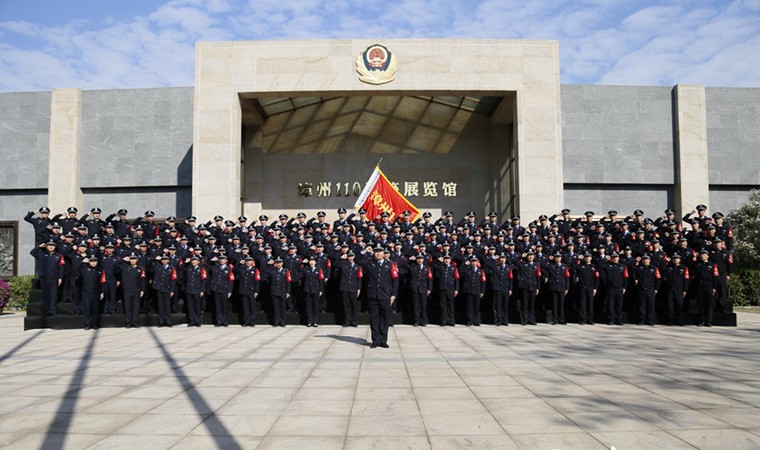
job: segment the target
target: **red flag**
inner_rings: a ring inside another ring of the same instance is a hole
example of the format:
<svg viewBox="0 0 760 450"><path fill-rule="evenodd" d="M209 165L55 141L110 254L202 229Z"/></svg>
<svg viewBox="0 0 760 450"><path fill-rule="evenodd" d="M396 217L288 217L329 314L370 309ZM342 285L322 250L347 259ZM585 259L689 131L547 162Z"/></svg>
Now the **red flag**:
<svg viewBox="0 0 760 450"><path fill-rule="evenodd" d="M392 222L405 210L410 211L410 221L414 221L419 214L419 210L412 204L397 190L380 169L376 166L365 187L354 206L355 209L365 208L368 218L374 218L384 212L390 214L389 220Z"/></svg>

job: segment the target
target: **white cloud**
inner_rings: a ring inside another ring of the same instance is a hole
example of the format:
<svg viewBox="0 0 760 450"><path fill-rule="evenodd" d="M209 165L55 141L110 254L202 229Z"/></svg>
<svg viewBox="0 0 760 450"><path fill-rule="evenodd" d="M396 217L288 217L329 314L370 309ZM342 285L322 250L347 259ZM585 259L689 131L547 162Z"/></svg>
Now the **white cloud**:
<svg viewBox="0 0 760 450"><path fill-rule="evenodd" d="M0 91L46 90L63 85L87 89L192 85L195 42L242 39L382 38L427 37L535 39L559 39L563 83L650 84L700 83L716 86L760 86L755 53L760 33L760 0L737 0L727 5L720 1L679 0L614 2L600 0L554 1L463 0L444 2L429 0L390 0L386 2L363 4L346 0L251 0L247 3L231 0L170 0L145 16L107 19L96 24L78 20L56 28L23 21L0 22L2 44L0 56Z"/></svg>

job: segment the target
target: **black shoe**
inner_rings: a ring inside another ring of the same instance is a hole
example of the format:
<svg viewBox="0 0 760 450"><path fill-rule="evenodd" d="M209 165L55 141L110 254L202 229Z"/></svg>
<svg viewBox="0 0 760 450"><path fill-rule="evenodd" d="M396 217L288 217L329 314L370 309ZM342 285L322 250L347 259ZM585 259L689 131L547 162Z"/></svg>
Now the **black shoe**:
<svg viewBox="0 0 760 450"><path fill-rule="evenodd" d="M567 325L567 323L565 322L560 322L560 325Z"/></svg>
<svg viewBox="0 0 760 450"><path fill-rule="evenodd" d="M712 324L709 322L708 322L704 325L707 327L712 327Z"/></svg>
<svg viewBox="0 0 760 450"><path fill-rule="evenodd" d="M413 325L414 327L418 327L419 325L419 323L414 323Z"/></svg>
<svg viewBox="0 0 760 450"><path fill-rule="evenodd" d="M356 323L354 323L350 326L354 327L358 327L358 324Z"/></svg>
<svg viewBox="0 0 760 450"><path fill-rule="evenodd" d="M468 327L472 326L472 323L468 323L470 322L466 323L467 328Z"/></svg>
<svg viewBox="0 0 760 450"><path fill-rule="evenodd" d="M87 330L91 330L92 328L88 326L87 326L83 329Z"/></svg>
<svg viewBox="0 0 760 450"><path fill-rule="evenodd" d="M477 327L479 327L482 325L479 323L474 323L473 325Z"/></svg>
<svg viewBox="0 0 760 450"><path fill-rule="evenodd" d="M499 327L503 324L500 323L496 323L495 326Z"/></svg>
<svg viewBox="0 0 760 450"><path fill-rule="evenodd" d="M536 326L537 326L537 323L534 321L533 321L529 323L529 325Z"/></svg>
<svg viewBox="0 0 760 450"><path fill-rule="evenodd" d="M552 321L551 324L552 325L557 325L557 322L556 321Z"/></svg>
<svg viewBox="0 0 760 450"><path fill-rule="evenodd" d="M378 345L374 343L370 344L369 348L374 349L375 347L376 349Z"/></svg>
<svg viewBox="0 0 760 450"><path fill-rule="evenodd" d="M425 323L421 323L420 326L422 327L426 327L427 324Z"/></svg>
<svg viewBox="0 0 760 450"><path fill-rule="evenodd" d="M509 326L509 323L505 322L504 324L503 322L503 326Z"/></svg>
<svg viewBox="0 0 760 450"><path fill-rule="evenodd" d="M388 349L386 348L389 348L389 345L387 344L379 344L380 347Z"/></svg>
<svg viewBox="0 0 760 450"><path fill-rule="evenodd" d="M588 325L594 325L596 324L592 321L588 321L587 324Z"/></svg>

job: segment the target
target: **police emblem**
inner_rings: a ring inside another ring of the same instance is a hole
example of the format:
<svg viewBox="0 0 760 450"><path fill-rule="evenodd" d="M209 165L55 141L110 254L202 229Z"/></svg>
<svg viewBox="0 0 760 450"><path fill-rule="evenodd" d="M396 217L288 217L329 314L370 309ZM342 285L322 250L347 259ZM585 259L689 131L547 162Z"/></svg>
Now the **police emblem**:
<svg viewBox="0 0 760 450"><path fill-rule="evenodd" d="M356 58L356 69L359 74L359 79L365 83L378 85L390 82L395 79L395 74L398 68L398 58L385 47L378 44L376 44L369 47Z"/></svg>

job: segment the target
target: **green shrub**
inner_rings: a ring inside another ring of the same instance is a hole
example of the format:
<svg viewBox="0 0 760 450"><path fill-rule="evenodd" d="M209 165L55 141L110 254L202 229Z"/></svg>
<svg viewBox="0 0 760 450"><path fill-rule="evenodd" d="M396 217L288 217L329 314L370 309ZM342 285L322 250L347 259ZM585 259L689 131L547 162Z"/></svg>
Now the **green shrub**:
<svg viewBox="0 0 760 450"><path fill-rule="evenodd" d="M26 275L22 276L11 277L8 281L11 289L11 298L9 302L6 306L6 310L26 310L29 299L29 295L32 287L32 281L36 278L32 275Z"/></svg>
<svg viewBox="0 0 760 450"><path fill-rule="evenodd" d="M737 306L760 306L760 270L752 269L748 269L737 273L736 272L731 275L731 279L729 283L733 304Z"/></svg>

